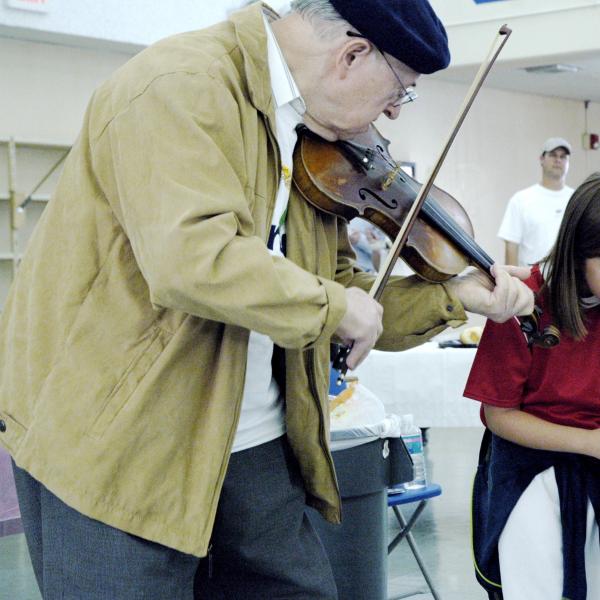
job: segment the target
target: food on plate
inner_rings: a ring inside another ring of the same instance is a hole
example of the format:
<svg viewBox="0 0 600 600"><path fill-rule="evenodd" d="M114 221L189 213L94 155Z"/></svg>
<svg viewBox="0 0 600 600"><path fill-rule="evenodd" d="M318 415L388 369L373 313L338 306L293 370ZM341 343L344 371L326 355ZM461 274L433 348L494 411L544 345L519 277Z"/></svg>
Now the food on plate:
<svg viewBox="0 0 600 600"><path fill-rule="evenodd" d="M339 406L343 404L352 397L354 392L354 388L357 382L357 378L351 378L346 378L347 387L341 392L336 396L332 397L330 395L330 411L335 410Z"/></svg>
<svg viewBox="0 0 600 600"><path fill-rule="evenodd" d="M347 377L346 382L348 387L335 397L330 397L330 427L331 431L343 430L368 426L381 423L385 418L385 407L381 401L363 385L361 385L356 377Z"/></svg>
<svg viewBox="0 0 600 600"><path fill-rule="evenodd" d="M460 334L460 341L464 344L478 344L481 338L483 330L483 326L473 326L464 329Z"/></svg>

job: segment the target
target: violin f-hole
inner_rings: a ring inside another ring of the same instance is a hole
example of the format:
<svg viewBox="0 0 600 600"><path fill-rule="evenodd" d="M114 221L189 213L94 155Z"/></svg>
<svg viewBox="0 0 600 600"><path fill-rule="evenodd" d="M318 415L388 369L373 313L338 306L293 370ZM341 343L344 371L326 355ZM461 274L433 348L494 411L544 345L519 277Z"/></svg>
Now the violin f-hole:
<svg viewBox="0 0 600 600"><path fill-rule="evenodd" d="M368 196L372 197L378 202L390 209L397 209L399 205L398 200L392 199L390 203L386 202L382 197L367 188L360 188L358 191L359 195L362 200L366 200Z"/></svg>

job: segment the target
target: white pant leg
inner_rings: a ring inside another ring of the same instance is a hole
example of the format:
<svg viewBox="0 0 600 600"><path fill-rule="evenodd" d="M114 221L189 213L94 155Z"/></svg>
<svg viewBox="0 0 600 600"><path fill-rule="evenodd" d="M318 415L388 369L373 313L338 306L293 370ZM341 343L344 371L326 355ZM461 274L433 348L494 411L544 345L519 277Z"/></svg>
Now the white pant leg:
<svg viewBox="0 0 600 600"><path fill-rule="evenodd" d="M590 501L588 499L587 523L586 534L585 556L587 589L587 598L590 600L600 599L600 553L599 530L594 511Z"/></svg>
<svg viewBox="0 0 600 600"><path fill-rule="evenodd" d="M561 600L563 584L562 543L562 533L558 492L553 467L536 476L519 499L511 513L500 537L498 545L503 596L505 600Z"/></svg>
<svg viewBox="0 0 600 600"><path fill-rule="evenodd" d="M558 490L553 467L535 477L516 504L508 519L499 541L499 554L504 600L561 600L563 584L562 541L562 531ZM591 504L588 499L586 543L585 548L586 571L588 587L587 599L592 600L600 600L600 549L598 529Z"/></svg>

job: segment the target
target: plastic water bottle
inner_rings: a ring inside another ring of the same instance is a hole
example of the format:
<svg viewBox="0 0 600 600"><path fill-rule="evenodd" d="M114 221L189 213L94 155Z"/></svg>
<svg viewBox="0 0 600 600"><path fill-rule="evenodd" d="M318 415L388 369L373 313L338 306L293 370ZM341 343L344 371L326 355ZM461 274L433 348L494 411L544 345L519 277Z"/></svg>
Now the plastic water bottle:
<svg viewBox="0 0 600 600"><path fill-rule="evenodd" d="M415 425L413 415L404 415L402 418L401 433L402 438L413 462L413 480L404 484L405 489L409 490L422 488L426 486L426 471L422 437L421 431L419 427Z"/></svg>

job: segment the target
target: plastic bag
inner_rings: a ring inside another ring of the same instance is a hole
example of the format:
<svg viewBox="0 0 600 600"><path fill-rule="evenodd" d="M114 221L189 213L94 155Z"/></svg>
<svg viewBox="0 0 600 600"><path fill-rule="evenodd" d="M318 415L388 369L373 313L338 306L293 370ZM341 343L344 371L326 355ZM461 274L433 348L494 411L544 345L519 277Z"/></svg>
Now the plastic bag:
<svg viewBox="0 0 600 600"><path fill-rule="evenodd" d="M371 392L356 380L348 381L348 387L330 401L330 418L331 422L330 427L332 431L336 430L353 428L378 423L385 418L385 409L383 403Z"/></svg>
<svg viewBox="0 0 600 600"><path fill-rule="evenodd" d="M378 438L393 437L400 437L400 418L396 415L386 415L384 406L380 399L356 380L348 380L348 387L336 396L330 398L330 437L332 450L340 450L372 441Z"/></svg>

